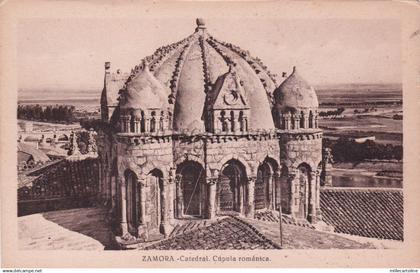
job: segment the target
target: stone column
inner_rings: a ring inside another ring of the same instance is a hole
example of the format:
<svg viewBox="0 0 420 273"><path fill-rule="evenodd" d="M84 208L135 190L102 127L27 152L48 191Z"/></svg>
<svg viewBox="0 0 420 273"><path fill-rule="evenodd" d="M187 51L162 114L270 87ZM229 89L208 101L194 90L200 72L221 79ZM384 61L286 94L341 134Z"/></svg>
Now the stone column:
<svg viewBox="0 0 420 273"><path fill-rule="evenodd" d="M312 171L311 174L309 183L310 191L310 195L309 202L308 206L309 206L308 216L309 220L311 223L315 223L316 221L316 177L317 175L315 171Z"/></svg>
<svg viewBox="0 0 420 273"><path fill-rule="evenodd" d="M315 204L316 216L316 220L318 221L322 221L322 214L320 206L320 170L318 170L316 171L315 190L315 196L316 200Z"/></svg>
<svg viewBox="0 0 420 273"><path fill-rule="evenodd" d="M273 194L275 191L273 189L274 182L273 184L274 176L274 174L271 174L270 172L270 174L268 182L268 188L269 202L268 207L270 210L274 208L274 197L273 199L274 194Z"/></svg>
<svg viewBox="0 0 420 273"><path fill-rule="evenodd" d="M121 215L120 224L121 234L123 238L128 232L127 214L127 210L126 205L127 205L126 196L126 182L124 177L119 177L119 183L121 195Z"/></svg>
<svg viewBox="0 0 420 273"><path fill-rule="evenodd" d="M208 199L207 210L208 208L207 214L207 218L210 219L214 218L216 215L216 184L218 180L218 177L207 178L208 192Z"/></svg>
<svg viewBox="0 0 420 273"><path fill-rule="evenodd" d="M216 115L217 112L216 111L212 111L211 113L210 111L211 118L209 119L211 123L210 126L211 127L213 132L215 133L219 132L220 129L218 128L220 127L218 119Z"/></svg>
<svg viewBox="0 0 420 273"><path fill-rule="evenodd" d="M276 169L273 175L273 183L274 187L273 194L274 206L274 210L281 209L282 206L281 201L282 203L281 188L281 183L280 176L281 178L281 173L280 169Z"/></svg>
<svg viewBox="0 0 420 273"><path fill-rule="evenodd" d="M286 130L290 130L291 128L290 121L291 123L291 115L288 113L284 115L285 124L284 129Z"/></svg>
<svg viewBox="0 0 420 273"><path fill-rule="evenodd" d="M173 227L174 223L175 210L174 208L176 200L175 199L175 195L176 187L175 189L176 183L176 179L175 168L171 168L170 167L168 183L169 181L168 188L168 200L168 209L169 213L168 216L169 222Z"/></svg>
<svg viewBox="0 0 420 273"><path fill-rule="evenodd" d="M170 234L171 230L169 219L169 208L168 204L170 200L168 200L169 184L170 186L169 181L165 179L162 184L162 189L160 194L161 196L161 202L162 220L160 225L160 229L167 238Z"/></svg>
<svg viewBox="0 0 420 273"><path fill-rule="evenodd" d="M145 118L145 132L150 132L150 118Z"/></svg>
<svg viewBox="0 0 420 273"><path fill-rule="evenodd" d="M121 122L121 131L124 132L130 132L130 116L126 115L124 115L123 117L122 115Z"/></svg>
<svg viewBox="0 0 420 273"><path fill-rule="evenodd" d="M299 129L300 127L300 117L297 113L294 118L294 129Z"/></svg>
<svg viewBox="0 0 420 273"><path fill-rule="evenodd" d="M255 207L254 204L255 186L256 177L248 177L248 183L247 188L248 186L247 197L247 204L248 210L247 208L247 213L246 217L250 218L254 218Z"/></svg>
<svg viewBox="0 0 420 273"><path fill-rule="evenodd" d="M111 208L113 212L116 207L116 181L115 176L110 176L111 195Z"/></svg>
<svg viewBox="0 0 420 273"><path fill-rule="evenodd" d="M148 239L148 233L146 219L146 194L147 178L145 177L138 177L138 188L140 188L140 206L139 211L140 209L139 222L138 233L138 237L145 240L146 242Z"/></svg>
<svg viewBox="0 0 420 273"><path fill-rule="evenodd" d="M182 218L183 216L183 195L181 185L182 175L178 174L177 174L175 179L176 183L176 194L177 212L177 216L178 218Z"/></svg>
<svg viewBox="0 0 420 273"><path fill-rule="evenodd" d="M101 161L99 161L98 168L98 181L99 179L98 188L98 194L99 202L102 203L103 199L103 183L102 179L103 173L102 168L103 170L103 162Z"/></svg>
<svg viewBox="0 0 420 273"><path fill-rule="evenodd" d="M131 117L129 116L127 116L125 120L126 132L130 133L131 132L131 128L130 123Z"/></svg>
<svg viewBox="0 0 420 273"><path fill-rule="evenodd" d="M134 124L134 132L136 133L140 133L141 129L140 131L140 119L136 118L135 117Z"/></svg>
<svg viewBox="0 0 420 273"><path fill-rule="evenodd" d="M290 201L289 199L290 205L290 213L293 217L297 211L296 198L299 198L299 193L300 195L299 188L296 187L299 185L299 181L297 181L297 170L293 168L292 170L292 168L289 170L288 181L290 181L291 188L290 189Z"/></svg>
<svg viewBox="0 0 420 273"><path fill-rule="evenodd" d="M246 194L246 188L244 187L248 187L246 184L241 181L237 180L239 179L238 177L234 178L238 181L235 181L238 188L237 191L235 188L234 195L234 199L235 201L238 200L238 204L235 204L237 210L238 208L240 215L244 215L244 210L246 214L248 209L248 204L247 202L244 206L244 201L245 197L246 197L247 201L249 197L244 195ZM236 196L237 193L240 196Z"/></svg>
<svg viewBox="0 0 420 273"><path fill-rule="evenodd" d="M106 205L109 206L111 197L110 186L109 172L108 168L105 168L104 171L104 177L102 177L103 182L104 180L105 192L105 197Z"/></svg>
<svg viewBox="0 0 420 273"><path fill-rule="evenodd" d="M304 114L303 116L304 120L304 126L305 130L307 128L309 128L309 122L308 115Z"/></svg>

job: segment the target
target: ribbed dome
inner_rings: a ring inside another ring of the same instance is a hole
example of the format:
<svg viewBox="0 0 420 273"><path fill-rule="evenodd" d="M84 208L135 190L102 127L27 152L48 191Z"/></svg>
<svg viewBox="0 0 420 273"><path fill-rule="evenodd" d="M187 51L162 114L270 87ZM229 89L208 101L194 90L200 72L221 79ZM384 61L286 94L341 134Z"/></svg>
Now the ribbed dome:
<svg viewBox="0 0 420 273"><path fill-rule="evenodd" d="M166 97L165 86L157 80L149 70L147 64L141 71L134 76L130 82L126 84L126 87L120 97L120 109L144 109L142 110L151 109L159 109L163 108L168 105Z"/></svg>
<svg viewBox="0 0 420 273"><path fill-rule="evenodd" d="M278 107L283 108L318 108L318 101L317 96L314 89L299 75L295 66L291 75L285 80L281 84L274 92L274 97L275 103Z"/></svg>
<svg viewBox="0 0 420 273"><path fill-rule="evenodd" d="M272 116L270 111L272 93L276 87L274 75L271 74L258 58L250 57L249 52L229 43L220 42L207 33L205 22L201 19L196 19L197 26L194 33L179 42L158 48L154 54L145 58L149 65L151 73L162 83L164 95L172 108L173 114L173 129L178 130L204 130L204 124L202 116L207 93L213 91L213 86L218 78L229 71L229 65L234 65L237 74L240 79L250 107L250 129L270 129L275 128L272 119L266 117ZM138 74L143 72L143 64L134 67L127 81L127 88L135 84L138 78ZM139 95L137 96L136 102L142 103Z"/></svg>

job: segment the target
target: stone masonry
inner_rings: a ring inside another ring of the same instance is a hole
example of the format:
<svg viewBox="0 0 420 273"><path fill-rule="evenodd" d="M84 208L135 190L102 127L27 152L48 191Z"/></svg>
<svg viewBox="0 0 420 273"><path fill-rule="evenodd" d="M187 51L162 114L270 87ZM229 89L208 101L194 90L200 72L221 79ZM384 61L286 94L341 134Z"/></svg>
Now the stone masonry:
<svg viewBox="0 0 420 273"><path fill-rule="evenodd" d="M174 219L202 218L213 219L219 215L229 215L253 218L256 210L280 210L292 217L305 220L314 224L321 221L319 201L322 132L318 127L318 101L314 89L302 79L294 68L292 74L279 85L275 77L262 62L237 46L220 41L210 35L202 19L197 19L197 26L194 33L181 41L158 48L153 55L145 57L129 74L111 73L109 61L105 65L104 87L101 98L102 125L97 137L97 142L100 166L100 197L110 208L122 240L131 241L147 241L168 237L174 227Z"/></svg>

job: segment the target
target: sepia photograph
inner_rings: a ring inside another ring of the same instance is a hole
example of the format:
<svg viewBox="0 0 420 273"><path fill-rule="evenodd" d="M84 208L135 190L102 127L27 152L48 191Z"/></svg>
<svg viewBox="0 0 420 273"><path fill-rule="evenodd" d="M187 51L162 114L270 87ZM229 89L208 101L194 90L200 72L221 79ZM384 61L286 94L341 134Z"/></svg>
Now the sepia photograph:
<svg viewBox="0 0 420 273"><path fill-rule="evenodd" d="M217 15L213 12L167 13L163 17L144 7L147 16L32 16L19 18L15 23L16 99L9 107L15 118L16 129L15 146L16 170L13 194L16 198L16 251L53 255L58 251L91 251L86 253L141 253L138 261L153 263L201 262L215 265L226 262L271 264L277 252L301 250L372 251L403 249L407 239L406 224L406 152L411 152L405 141L406 97L404 79L404 32L400 19L389 17L380 18L336 17L229 16L226 12ZM188 255L174 256L167 251L188 251ZM231 256L230 250L243 250L246 255Z"/></svg>
<svg viewBox="0 0 420 273"><path fill-rule="evenodd" d="M19 26L18 58L19 62L18 125L18 186L19 246L25 249L268 249L295 248L357 248L398 247L403 240L402 96L399 21L385 20L229 20L197 18L196 20L165 20L113 21L111 26L100 20L24 20ZM76 40L63 39L88 27ZM240 46L229 42L231 36ZM229 31L222 25L233 25ZM248 36L237 35L245 30Z"/></svg>

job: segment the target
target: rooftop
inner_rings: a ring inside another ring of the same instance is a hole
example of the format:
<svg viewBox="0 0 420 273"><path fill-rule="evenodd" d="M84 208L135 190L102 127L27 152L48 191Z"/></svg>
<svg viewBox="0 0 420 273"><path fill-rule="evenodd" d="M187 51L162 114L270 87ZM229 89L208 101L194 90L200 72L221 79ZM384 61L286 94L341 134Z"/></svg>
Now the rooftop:
<svg viewBox="0 0 420 273"><path fill-rule="evenodd" d="M323 219L326 223L335 227L335 232L345 233L354 235L384 239L403 240L403 191L399 189L363 188L323 188L320 192L321 207Z"/></svg>

